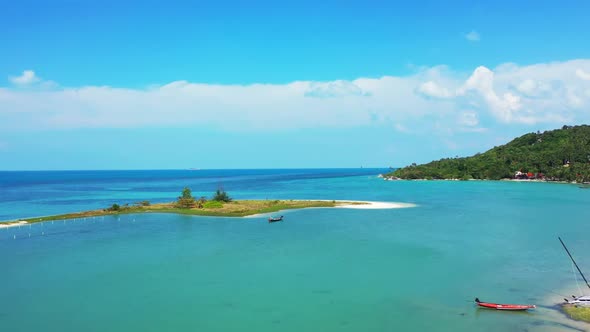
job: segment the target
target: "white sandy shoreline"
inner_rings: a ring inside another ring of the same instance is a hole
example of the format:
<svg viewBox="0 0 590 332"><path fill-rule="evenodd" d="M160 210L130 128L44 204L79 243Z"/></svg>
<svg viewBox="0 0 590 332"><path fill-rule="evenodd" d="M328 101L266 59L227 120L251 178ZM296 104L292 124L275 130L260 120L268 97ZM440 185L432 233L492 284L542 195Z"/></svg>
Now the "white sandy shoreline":
<svg viewBox="0 0 590 332"><path fill-rule="evenodd" d="M16 227L28 224L28 222L24 221L20 221L16 222L0 222L0 228L3 228Z"/></svg>
<svg viewBox="0 0 590 332"><path fill-rule="evenodd" d="M357 209L396 209L417 207L417 205L412 203L393 202L371 201L342 200L337 200L303 199L297 199L296 201L322 201L329 202L346 203L350 203L331 207L316 207L302 208L304 209L327 208L334 208ZM257 214L242 217L244 218L255 218L277 214L279 211L276 212ZM300 210L298 208L294 210Z"/></svg>
<svg viewBox="0 0 590 332"><path fill-rule="evenodd" d="M394 202L372 201L343 200L307 199L302 199L293 201L317 201L328 202L347 203L351 204L339 205L330 208L339 208L362 209L391 209L408 208L415 207L418 205L411 203Z"/></svg>
<svg viewBox="0 0 590 332"><path fill-rule="evenodd" d="M349 204L337 206L335 208L361 209L395 209L416 207L418 205L411 203L391 202L369 201L348 201L336 200L336 202L349 202L353 203L353 204ZM355 203L363 203L361 204L354 204Z"/></svg>

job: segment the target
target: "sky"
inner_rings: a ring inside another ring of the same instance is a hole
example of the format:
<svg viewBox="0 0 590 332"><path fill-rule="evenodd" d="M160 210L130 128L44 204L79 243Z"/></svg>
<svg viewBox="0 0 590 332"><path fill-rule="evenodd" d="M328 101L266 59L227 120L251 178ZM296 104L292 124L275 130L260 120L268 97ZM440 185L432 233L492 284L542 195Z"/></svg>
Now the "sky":
<svg viewBox="0 0 590 332"><path fill-rule="evenodd" d="M274 1L97 1L1 1L0 5L0 170L243 168L396 167L447 157L466 156L503 144L525 133L590 122L590 47L588 41L590 1L501 1L476 3L472 1L301 1L285 3Z"/></svg>

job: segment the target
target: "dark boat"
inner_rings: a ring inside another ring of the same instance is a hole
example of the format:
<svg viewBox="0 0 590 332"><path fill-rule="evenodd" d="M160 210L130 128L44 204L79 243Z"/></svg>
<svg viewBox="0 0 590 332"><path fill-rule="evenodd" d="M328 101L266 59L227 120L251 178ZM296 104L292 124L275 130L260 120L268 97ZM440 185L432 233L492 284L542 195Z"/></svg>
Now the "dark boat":
<svg viewBox="0 0 590 332"><path fill-rule="evenodd" d="M528 305L506 304L500 304L494 303L482 302L477 298L476 297L475 301L478 306L485 308L500 310L515 311L520 311L537 308L536 307L535 305Z"/></svg>
<svg viewBox="0 0 590 332"><path fill-rule="evenodd" d="M278 217L274 217L272 216L268 218L268 221L269 223L281 221L283 220L283 216Z"/></svg>

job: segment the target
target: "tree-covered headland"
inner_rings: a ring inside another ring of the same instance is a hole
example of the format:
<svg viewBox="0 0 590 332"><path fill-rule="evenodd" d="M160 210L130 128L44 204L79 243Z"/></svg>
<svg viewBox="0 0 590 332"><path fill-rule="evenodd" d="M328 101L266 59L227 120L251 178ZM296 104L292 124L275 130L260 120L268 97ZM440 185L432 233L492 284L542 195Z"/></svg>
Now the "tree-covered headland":
<svg viewBox="0 0 590 332"><path fill-rule="evenodd" d="M517 172L523 173L518 177L533 179L544 179L550 181L567 181L586 182L590 181L590 126L586 125L578 126L565 126L560 129L526 134L513 140L507 144L495 147L483 153L479 153L471 157L455 158L447 158L421 165L413 164L384 175L387 178L414 179L459 179L463 180L478 179L498 180L515 178Z"/></svg>

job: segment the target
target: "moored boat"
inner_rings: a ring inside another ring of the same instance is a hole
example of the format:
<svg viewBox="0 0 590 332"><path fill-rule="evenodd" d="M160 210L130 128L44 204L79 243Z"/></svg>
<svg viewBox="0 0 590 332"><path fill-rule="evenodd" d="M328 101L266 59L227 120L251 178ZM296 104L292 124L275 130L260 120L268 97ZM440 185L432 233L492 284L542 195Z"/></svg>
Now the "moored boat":
<svg viewBox="0 0 590 332"><path fill-rule="evenodd" d="M567 304L572 304L576 306L589 307L590 307L590 296L586 295L585 296L581 296L577 297L576 296L572 296L572 299L563 298Z"/></svg>
<svg viewBox="0 0 590 332"><path fill-rule="evenodd" d="M517 311L522 311L536 308L536 306L535 305L531 305L509 304L500 304L494 303L482 302L477 298L476 297L475 301L478 306L485 308L496 309L496 310Z"/></svg>
<svg viewBox="0 0 590 332"><path fill-rule="evenodd" d="M564 298L566 304L572 304L576 306L590 307L590 295L574 296L572 294L572 299ZM573 264L576 268L589 289L590 288L590 284L583 273L566 246L562 239L559 236L558 238L566 252L570 258ZM575 274L574 270L574 277L576 280L577 285L577 280ZM578 284L578 289L580 289L579 286Z"/></svg>
<svg viewBox="0 0 590 332"><path fill-rule="evenodd" d="M270 222L268 223L281 221L283 220L283 216L275 217L277 216L272 216L268 218L268 222Z"/></svg>

